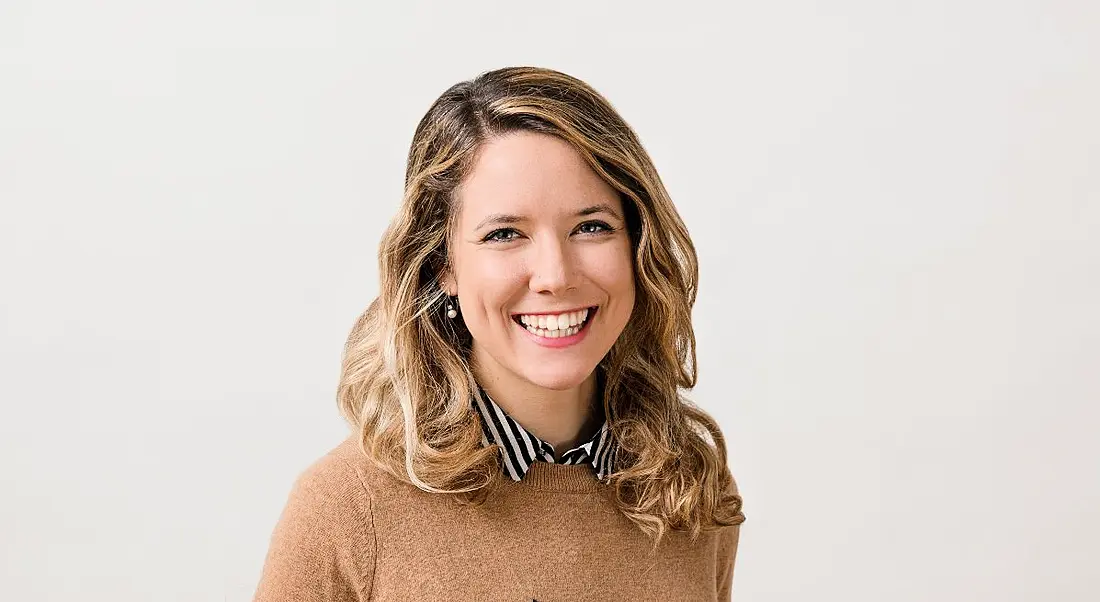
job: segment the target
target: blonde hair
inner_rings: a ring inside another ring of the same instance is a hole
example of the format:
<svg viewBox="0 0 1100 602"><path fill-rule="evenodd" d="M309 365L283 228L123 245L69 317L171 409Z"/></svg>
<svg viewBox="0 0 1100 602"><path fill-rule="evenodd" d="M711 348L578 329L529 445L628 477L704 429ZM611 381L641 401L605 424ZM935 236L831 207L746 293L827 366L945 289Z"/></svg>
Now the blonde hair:
<svg viewBox="0 0 1100 602"><path fill-rule="evenodd" d="M695 338L690 315L697 294L698 262L691 239L650 159L635 134L604 97L582 81L554 70L517 66L488 72L450 87L432 105L417 126L409 152L402 206L384 233L379 248L380 293L355 323L345 347L337 398L342 415L358 431L363 452L384 471L427 492L455 494L464 503L481 503L504 477L497 445L482 447L480 418L471 403L478 388L469 364L472 338L460 320L447 319L441 310L447 299L439 281L449 264L449 245L459 207L453 192L468 173L480 147L491 138L520 130L539 132L569 141L596 173L621 194L634 254L636 301L627 327L597 367L602 379L603 409L620 451L609 481L617 507L658 545L667 530L689 531L691 535L742 522L741 503L728 468L725 440L714 418L678 393L696 385Z"/></svg>

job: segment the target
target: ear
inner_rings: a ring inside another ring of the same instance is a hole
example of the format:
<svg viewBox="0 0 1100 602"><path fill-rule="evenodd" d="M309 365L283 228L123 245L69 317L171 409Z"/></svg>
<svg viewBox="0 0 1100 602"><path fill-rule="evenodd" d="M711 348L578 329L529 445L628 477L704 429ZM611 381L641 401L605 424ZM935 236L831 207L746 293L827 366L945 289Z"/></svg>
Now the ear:
<svg viewBox="0 0 1100 602"><path fill-rule="evenodd" d="M439 282L440 286L448 296L453 296L457 295L457 283L451 270L447 269L440 275Z"/></svg>

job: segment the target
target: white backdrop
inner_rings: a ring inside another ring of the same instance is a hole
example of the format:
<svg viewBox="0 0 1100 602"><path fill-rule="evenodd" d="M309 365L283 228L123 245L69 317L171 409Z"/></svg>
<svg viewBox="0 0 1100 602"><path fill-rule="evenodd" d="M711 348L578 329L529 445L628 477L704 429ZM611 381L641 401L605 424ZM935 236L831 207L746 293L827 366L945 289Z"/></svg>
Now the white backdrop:
<svg viewBox="0 0 1100 602"><path fill-rule="evenodd" d="M553 67L585 79L608 97L640 134L690 228L701 259L701 296L695 311L701 383L690 395L719 419L730 441L730 460L746 502L733 599L744 601L1094 601L1100 588L1100 180L1100 5L1090 1L887 1L674 3L663 8L636 2L489 3L3 1L0 20L0 598L15 601L246 601L251 597L275 521L295 475L345 435L333 401L342 343L353 321L377 291L376 242L400 198L405 153L417 120L445 87L495 67L524 64Z"/></svg>

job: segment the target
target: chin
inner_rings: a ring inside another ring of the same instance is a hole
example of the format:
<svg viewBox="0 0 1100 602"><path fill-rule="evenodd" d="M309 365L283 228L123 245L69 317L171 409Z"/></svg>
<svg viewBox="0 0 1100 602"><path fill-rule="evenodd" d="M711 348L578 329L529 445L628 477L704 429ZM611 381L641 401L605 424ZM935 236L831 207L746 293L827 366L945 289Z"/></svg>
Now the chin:
<svg viewBox="0 0 1100 602"><path fill-rule="evenodd" d="M548 370L535 373L527 372L522 374L530 382L544 388L552 390L566 390L578 387L582 383L591 375L592 370L585 371L575 370L566 370L558 371Z"/></svg>

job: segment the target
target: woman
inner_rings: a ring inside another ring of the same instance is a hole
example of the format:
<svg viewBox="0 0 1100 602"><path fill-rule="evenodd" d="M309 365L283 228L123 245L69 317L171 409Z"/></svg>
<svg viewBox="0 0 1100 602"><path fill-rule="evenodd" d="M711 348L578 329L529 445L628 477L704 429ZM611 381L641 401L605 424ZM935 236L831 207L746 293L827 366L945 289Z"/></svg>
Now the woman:
<svg viewBox="0 0 1100 602"><path fill-rule="evenodd" d="M337 400L354 433L299 476L276 527L255 598L259 601L432 600L495 601L664 600L729 600L739 534L741 499L727 466L725 441L714 419L678 394L697 383L691 311L697 290L697 259L687 231L636 135L602 96L576 78L548 69L507 67L452 86L434 103L417 127L408 157L404 200L380 245L380 293L355 324L346 347Z"/></svg>

